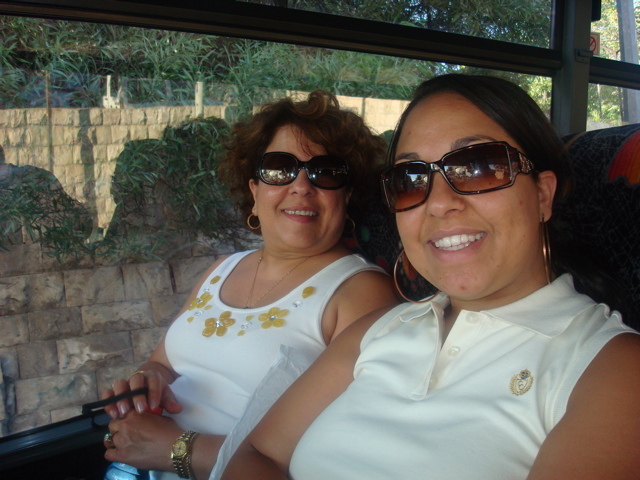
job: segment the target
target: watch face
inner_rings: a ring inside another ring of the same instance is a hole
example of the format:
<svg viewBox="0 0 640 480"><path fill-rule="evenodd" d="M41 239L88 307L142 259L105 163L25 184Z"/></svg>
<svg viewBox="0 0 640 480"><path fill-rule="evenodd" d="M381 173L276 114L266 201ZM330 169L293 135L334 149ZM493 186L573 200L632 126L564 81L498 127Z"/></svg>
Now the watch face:
<svg viewBox="0 0 640 480"><path fill-rule="evenodd" d="M186 454L188 450L187 444L184 440L179 440L174 443L172 447L172 453L177 456L181 456Z"/></svg>

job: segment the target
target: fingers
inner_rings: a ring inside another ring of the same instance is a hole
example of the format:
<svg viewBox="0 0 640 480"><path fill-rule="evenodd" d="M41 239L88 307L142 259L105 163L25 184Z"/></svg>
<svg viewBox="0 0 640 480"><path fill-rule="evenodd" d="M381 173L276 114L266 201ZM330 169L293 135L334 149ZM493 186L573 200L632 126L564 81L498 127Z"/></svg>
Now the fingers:
<svg viewBox="0 0 640 480"><path fill-rule="evenodd" d="M113 382L113 392L117 395L130 391L132 389L127 381L122 379L118 379ZM133 406L132 400L127 398L118 401L116 405L120 416L124 417L127 413Z"/></svg>
<svg viewBox="0 0 640 480"><path fill-rule="evenodd" d="M146 372L139 371L131 375L128 380L130 390L135 390L144 387L147 382L150 391L146 394L151 398L151 383L150 381L154 376L150 374L148 382ZM135 408L138 413L141 413L145 411L149 408L149 401L146 395L141 394L133 397L132 401Z"/></svg>
<svg viewBox="0 0 640 480"><path fill-rule="evenodd" d="M109 404L104 407L105 412L110 416L110 418L114 419L118 418L118 410L116 405L114 404ZM107 398L115 396L114 390L110 389L108 390L107 390L102 394L101 399L107 399Z"/></svg>

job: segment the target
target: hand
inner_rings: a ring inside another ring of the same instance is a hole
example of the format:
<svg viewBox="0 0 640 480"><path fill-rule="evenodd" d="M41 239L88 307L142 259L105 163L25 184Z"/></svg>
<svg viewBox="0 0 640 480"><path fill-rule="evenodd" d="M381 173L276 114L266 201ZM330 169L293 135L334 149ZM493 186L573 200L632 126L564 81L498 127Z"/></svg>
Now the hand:
<svg viewBox="0 0 640 480"><path fill-rule="evenodd" d="M177 413L181 412L183 407L178 403L169 385L163 376L155 370L151 369L137 372L130 376L128 380L120 379L114 381L112 389L105 391L102 395L103 400L104 399L130 391L142 388L146 386L148 389L147 395L141 394L128 399L121 400L116 403L105 406L105 412L113 419L124 416L135 406L136 412L141 413L147 411L154 413L161 413L163 408L170 413Z"/></svg>
<svg viewBox="0 0 640 480"><path fill-rule="evenodd" d="M173 419L145 412L141 413L130 410L123 418L112 420L109 425L109 430L112 436L112 444L114 448L106 448L105 458L110 461L121 462L141 469L167 471L173 471L173 465L170 457L172 444L183 431Z"/></svg>

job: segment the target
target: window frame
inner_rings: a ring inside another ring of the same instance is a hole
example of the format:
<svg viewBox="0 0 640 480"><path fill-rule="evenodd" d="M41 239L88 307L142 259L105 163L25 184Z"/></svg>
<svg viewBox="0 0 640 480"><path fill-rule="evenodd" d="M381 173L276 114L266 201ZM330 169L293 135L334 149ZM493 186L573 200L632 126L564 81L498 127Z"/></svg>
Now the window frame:
<svg viewBox="0 0 640 480"><path fill-rule="evenodd" d="M0 14L53 18L165 29L297 44L467 65L526 74L552 77L552 121L561 135L586 129L588 88L589 82L640 90L640 65L592 57L588 47L591 20L594 14L591 3L580 0L555 0L549 49L355 18L303 11L282 7L221 0L210 2L199 0L183 0L179 8L169 0L140 0L130 1L102 0L99 5L89 5L83 0L20 0L9 2L0 0Z"/></svg>

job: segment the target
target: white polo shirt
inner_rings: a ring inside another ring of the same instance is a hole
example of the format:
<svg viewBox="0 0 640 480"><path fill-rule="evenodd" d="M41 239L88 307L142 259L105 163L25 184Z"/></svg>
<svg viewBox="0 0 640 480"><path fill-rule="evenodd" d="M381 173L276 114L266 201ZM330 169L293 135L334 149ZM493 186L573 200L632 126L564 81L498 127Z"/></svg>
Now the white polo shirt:
<svg viewBox="0 0 640 480"><path fill-rule="evenodd" d="M546 436L564 414L568 398L581 374L605 344L617 334L634 331L621 323L620 314L576 292L570 275L563 275L551 284L512 304L491 310L476 312L462 311L444 343L441 336L443 313L449 299L442 294L429 304L400 305L376 322L363 338L360 355L354 370L354 381L343 394L320 415L303 436L294 453L290 468L291 477L298 480L488 479L525 479Z"/></svg>

